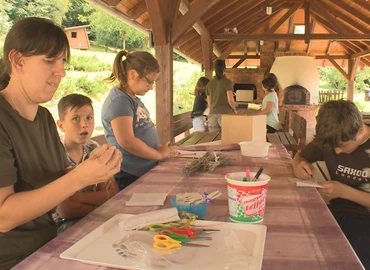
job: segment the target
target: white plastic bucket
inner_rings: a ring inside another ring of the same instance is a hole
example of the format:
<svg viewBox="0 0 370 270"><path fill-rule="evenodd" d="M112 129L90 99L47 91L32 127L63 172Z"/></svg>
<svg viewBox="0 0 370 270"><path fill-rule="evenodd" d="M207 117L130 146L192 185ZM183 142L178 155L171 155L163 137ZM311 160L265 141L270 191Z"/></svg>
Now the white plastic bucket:
<svg viewBox="0 0 370 270"><path fill-rule="evenodd" d="M271 143L265 142L245 141L244 141L237 143L240 145L241 153L243 156L254 157L264 157L268 155L269 148L271 145Z"/></svg>
<svg viewBox="0 0 370 270"><path fill-rule="evenodd" d="M239 222L246 222L253 223L262 221L264 217L266 197L267 193L267 188L270 178L271 177L265 174L261 174L257 181L251 182L243 182L243 178L245 177L245 172L236 172L232 173L229 173L225 175L228 185L228 195L229 213L229 217L232 221ZM250 175L253 180L256 172L251 172Z"/></svg>

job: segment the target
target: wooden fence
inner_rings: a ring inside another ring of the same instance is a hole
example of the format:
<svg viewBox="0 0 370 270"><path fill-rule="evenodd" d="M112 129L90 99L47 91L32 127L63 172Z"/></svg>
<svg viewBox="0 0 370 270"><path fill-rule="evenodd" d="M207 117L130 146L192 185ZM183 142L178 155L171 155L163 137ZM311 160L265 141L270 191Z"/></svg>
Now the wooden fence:
<svg viewBox="0 0 370 270"><path fill-rule="evenodd" d="M319 93L318 100L320 104L329 101L334 100L338 100L343 99L343 95L344 91L340 90L319 90Z"/></svg>

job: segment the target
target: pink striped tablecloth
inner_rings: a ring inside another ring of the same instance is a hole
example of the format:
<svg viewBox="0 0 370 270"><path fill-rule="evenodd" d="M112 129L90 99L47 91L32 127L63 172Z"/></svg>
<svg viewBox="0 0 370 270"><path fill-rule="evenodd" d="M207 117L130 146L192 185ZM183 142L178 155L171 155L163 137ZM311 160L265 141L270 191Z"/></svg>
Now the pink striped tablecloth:
<svg viewBox="0 0 370 270"><path fill-rule="evenodd" d="M282 145L277 145L270 146L269 155L265 158L248 158L240 155L240 151L227 149L236 149L232 144L228 147L222 146L225 154L229 155L234 159L230 167L219 167L211 173L196 173L190 177L181 177L181 168L191 160L183 158L173 158L161 163L130 186L122 191L114 197L20 263L13 269L80 269L110 269L105 267L85 264L59 258L60 254L100 225L118 213L135 214L156 210L162 207L125 207L125 201L129 199L134 192L164 192L169 194L164 207L171 207L169 198L181 192L192 190L196 188L210 191L219 190L224 194L210 205L204 219L229 222L228 211L227 185L223 175L229 172L243 171L248 168L255 172L262 166L265 173L271 176L268 188L265 217L261 224L267 225L267 230L262 269L349 269L353 270L364 269L316 189L310 188L296 188L286 179L293 176L291 157ZM197 150L216 150L221 146L193 146L188 149Z"/></svg>

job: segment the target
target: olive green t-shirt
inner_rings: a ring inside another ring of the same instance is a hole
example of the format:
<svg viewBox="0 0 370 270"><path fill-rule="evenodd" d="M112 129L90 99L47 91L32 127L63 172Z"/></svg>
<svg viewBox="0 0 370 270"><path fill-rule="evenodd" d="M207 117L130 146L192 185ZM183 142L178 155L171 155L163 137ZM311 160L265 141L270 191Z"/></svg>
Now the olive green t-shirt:
<svg viewBox="0 0 370 270"><path fill-rule="evenodd" d="M227 96L227 91L233 91L233 86L232 81L225 76L224 75L221 79L217 79L217 77L214 77L206 86L206 95L210 97L211 101L209 114L233 114L233 111L229 104Z"/></svg>
<svg viewBox="0 0 370 270"><path fill-rule="evenodd" d="M34 121L26 120L15 111L0 93L0 188L13 185L15 193L37 189L49 183L65 174L65 170L69 164L63 147L60 141L54 120L48 110L40 106ZM14 229L5 233L0 233L0 269L9 269L13 266L45 244L57 235L56 225L47 213Z"/></svg>

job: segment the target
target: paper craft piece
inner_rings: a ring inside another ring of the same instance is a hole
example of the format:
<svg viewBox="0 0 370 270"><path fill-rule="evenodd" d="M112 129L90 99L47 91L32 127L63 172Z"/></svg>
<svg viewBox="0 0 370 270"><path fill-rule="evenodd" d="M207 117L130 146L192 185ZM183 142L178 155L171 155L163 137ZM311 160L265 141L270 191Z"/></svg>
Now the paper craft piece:
<svg viewBox="0 0 370 270"><path fill-rule="evenodd" d="M320 183L326 181L331 180L331 178L326 165L325 161L317 161L310 165L312 165L314 169L314 173L312 177L313 180L315 180Z"/></svg>
<svg viewBox="0 0 370 270"><path fill-rule="evenodd" d="M170 222L179 221L180 219L178 212L176 208L166 208L168 209L163 209L150 212L136 215L131 217L126 220L119 223L119 226L124 230L132 230L142 228L150 225Z"/></svg>
<svg viewBox="0 0 370 270"><path fill-rule="evenodd" d="M313 180L297 180L296 182L296 186L299 187L308 187L323 188L317 181Z"/></svg>
<svg viewBox="0 0 370 270"><path fill-rule="evenodd" d="M167 193L134 193L129 200L130 201L126 201L126 206L163 206L166 198L167 197Z"/></svg>
<svg viewBox="0 0 370 270"><path fill-rule="evenodd" d="M174 157L189 158L199 158L203 156L207 152L205 151L191 151L177 150L177 155Z"/></svg>

